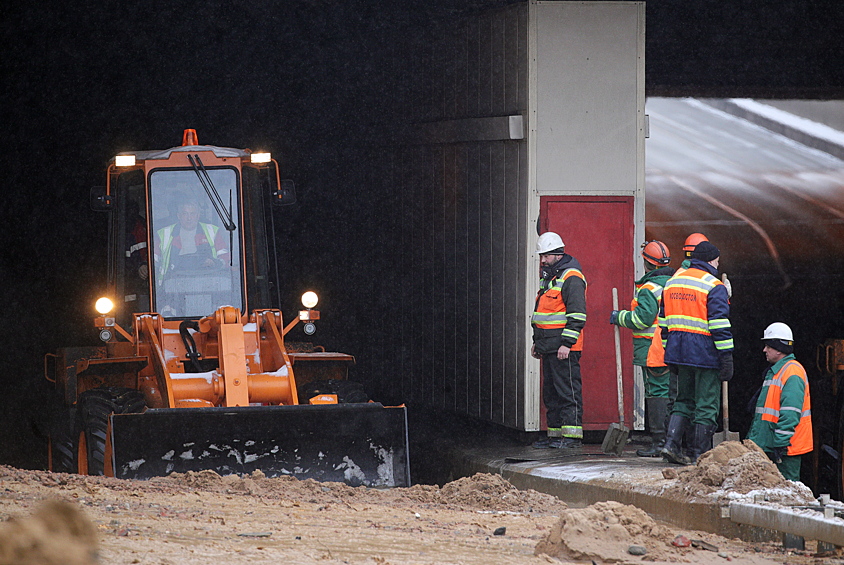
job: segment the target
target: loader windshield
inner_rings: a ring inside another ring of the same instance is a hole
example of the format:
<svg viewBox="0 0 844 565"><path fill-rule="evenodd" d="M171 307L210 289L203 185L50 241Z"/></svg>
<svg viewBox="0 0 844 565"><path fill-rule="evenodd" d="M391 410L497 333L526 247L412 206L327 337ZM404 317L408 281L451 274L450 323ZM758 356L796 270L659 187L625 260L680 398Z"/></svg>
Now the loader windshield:
<svg viewBox="0 0 844 565"><path fill-rule="evenodd" d="M166 317L200 317L212 314L218 307L229 305L244 310L241 284L240 229L232 222L227 230L194 170L158 169L150 174L150 198L153 250L154 310ZM238 218L237 197L238 174L234 168L207 168L207 174L218 192L221 205L230 217Z"/></svg>

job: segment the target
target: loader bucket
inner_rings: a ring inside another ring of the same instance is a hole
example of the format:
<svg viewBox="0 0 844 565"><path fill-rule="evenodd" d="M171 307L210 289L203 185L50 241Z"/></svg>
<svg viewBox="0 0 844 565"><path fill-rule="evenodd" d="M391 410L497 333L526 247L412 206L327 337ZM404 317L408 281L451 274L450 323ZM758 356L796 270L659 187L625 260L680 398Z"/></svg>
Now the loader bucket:
<svg viewBox="0 0 844 565"><path fill-rule="evenodd" d="M259 469L268 477L288 475L301 479L314 479L321 482L343 482L353 486L390 487L410 486L406 409L402 407L385 407L376 403L355 404L152 409L140 414L113 414L110 421L113 470L117 478L144 479L179 472L213 470L222 475L247 474Z"/></svg>

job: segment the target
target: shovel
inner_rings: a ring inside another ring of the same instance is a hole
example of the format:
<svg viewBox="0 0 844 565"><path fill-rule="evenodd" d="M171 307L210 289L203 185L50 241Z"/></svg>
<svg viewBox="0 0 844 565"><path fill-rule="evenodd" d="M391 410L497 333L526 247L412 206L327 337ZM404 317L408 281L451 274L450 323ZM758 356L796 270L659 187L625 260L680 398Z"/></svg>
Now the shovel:
<svg viewBox="0 0 844 565"><path fill-rule="evenodd" d="M610 453L621 456L628 439L630 431L624 424L624 410L622 380L622 372L619 327L614 325L614 331L616 366L617 388L619 415L619 423L614 423L610 424L602 444L602 451L605 453ZM612 288L613 302L613 309L618 311L618 299L617 288Z"/></svg>
<svg viewBox="0 0 844 565"><path fill-rule="evenodd" d="M740 437L738 432L733 432L729 431L729 419L728 396L728 382L722 382L722 404L723 426L723 431L715 433L713 436L713 447L714 447L725 441L740 441Z"/></svg>

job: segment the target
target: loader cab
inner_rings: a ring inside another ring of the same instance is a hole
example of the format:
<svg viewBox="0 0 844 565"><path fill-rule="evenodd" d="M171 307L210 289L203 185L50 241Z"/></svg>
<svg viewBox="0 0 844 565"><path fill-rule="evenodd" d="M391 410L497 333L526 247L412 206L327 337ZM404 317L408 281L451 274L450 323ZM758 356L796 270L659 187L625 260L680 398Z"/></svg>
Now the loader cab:
<svg viewBox="0 0 844 565"><path fill-rule="evenodd" d="M229 167L207 167L199 177L194 170L162 168L152 170L149 175L150 236L147 244L151 246L149 275L152 286L152 309L167 318L199 318L209 315L222 305L236 306L242 313L245 309L242 279L240 212L239 207L239 177L237 169ZM206 192L204 187L214 188Z"/></svg>
<svg viewBox="0 0 844 565"><path fill-rule="evenodd" d="M234 306L242 312L279 307L275 242L272 211L284 195L289 201L290 194L283 191L275 162L255 163L245 150L204 146L189 146L154 152L137 152L130 166L123 167L112 164L109 170L109 185L103 195L92 196L92 202L109 211L109 292L116 300L115 319L120 326L131 327L134 313L157 312L167 319L196 319L210 315L220 306Z"/></svg>

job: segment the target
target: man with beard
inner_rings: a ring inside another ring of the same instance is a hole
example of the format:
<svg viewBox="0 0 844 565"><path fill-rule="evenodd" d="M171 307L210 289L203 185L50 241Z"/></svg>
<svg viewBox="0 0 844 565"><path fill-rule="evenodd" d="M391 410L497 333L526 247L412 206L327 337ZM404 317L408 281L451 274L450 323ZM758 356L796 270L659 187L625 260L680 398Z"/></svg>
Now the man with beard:
<svg viewBox="0 0 844 565"><path fill-rule="evenodd" d="M582 329L586 321L586 281L578 261L573 257L565 253L565 246L560 236L553 232L545 232L538 238L536 253L540 255L541 273L540 285L532 318L533 334L532 356L542 360L544 380L542 394L547 420L547 437L532 444L536 448L573 448L582 446L583 430L582 386L579 362L583 345Z"/></svg>

